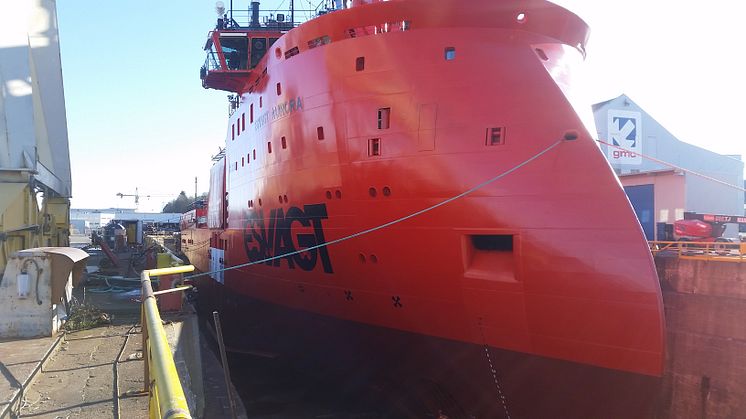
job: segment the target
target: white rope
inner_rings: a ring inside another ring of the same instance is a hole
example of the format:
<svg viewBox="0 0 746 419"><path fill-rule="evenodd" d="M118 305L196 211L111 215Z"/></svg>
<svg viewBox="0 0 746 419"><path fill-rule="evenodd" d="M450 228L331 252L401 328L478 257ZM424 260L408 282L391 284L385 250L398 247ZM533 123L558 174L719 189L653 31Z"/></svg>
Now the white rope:
<svg viewBox="0 0 746 419"><path fill-rule="evenodd" d="M340 238L300 250L279 255L260 260L227 267L213 271L196 274L184 277L184 279L189 279L212 274L264 263L299 254L352 239L358 237L386 228L418 216L450 203L466 196L514 172L545 154L560 144L564 140L559 140L522 162L506 171L487 180L461 193L431 206L407 215L374 227Z"/></svg>

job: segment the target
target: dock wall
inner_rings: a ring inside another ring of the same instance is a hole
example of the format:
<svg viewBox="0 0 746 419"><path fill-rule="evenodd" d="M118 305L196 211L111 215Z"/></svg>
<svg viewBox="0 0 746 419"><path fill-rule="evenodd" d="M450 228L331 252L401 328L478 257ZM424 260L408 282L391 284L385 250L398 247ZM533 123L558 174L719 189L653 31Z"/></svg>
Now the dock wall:
<svg viewBox="0 0 746 419"><path fill-rule="evenodd" d="M663 292L667 329L667 365L661 404L661 416L672 418L723 418L742 417L746 409L746 317L746 263L688 260L671 257L656 257L655 261Z"/></svg>

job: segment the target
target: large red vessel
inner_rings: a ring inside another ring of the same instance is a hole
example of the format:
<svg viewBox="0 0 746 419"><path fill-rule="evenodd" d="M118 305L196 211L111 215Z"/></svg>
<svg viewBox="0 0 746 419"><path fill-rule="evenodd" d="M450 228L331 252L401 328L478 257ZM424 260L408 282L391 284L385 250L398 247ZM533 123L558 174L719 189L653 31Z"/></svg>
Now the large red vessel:
<svg viewBox="0 0 746 419"><path fill-rule="evenodd" d="M200 217L185 216L182 250L201 272L214 272L200 282L200 303L220 306L232 321L233 340L244 336L252 345L290 354L302 342L301 357L383 366L423 401L410 417L598 417L645 417L652 411L664 362L664 322L660 285L641 228L619 183L573 105L572 67L582 62L588 27L577 15L546 1L444 0L353 1L351 6L323 14L297 27L278 16L260 24L255 9L251 23L241 27L231 18L221 18L207 41L208 59L201 71L203 86L234 92L225 149L212 168L206 223L189 222Z"/></svg>

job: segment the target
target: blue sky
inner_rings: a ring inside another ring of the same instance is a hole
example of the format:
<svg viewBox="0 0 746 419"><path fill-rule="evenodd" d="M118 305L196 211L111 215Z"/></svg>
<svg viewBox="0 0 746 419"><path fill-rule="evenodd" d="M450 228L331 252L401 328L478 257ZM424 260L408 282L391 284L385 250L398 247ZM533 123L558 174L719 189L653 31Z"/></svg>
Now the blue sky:
<svg viewBox="0 0 746 419"><path fill-rule="evenodd" d="M57 5L73 177L73 207L134 207L132 198L116 198L116 192L133 193L137 186L142 195L175 195L182 190L194 194L194 176L198 176L199 192L207 191L210 159L223 143L227 113L227 93L202 89L198 70L204 60L203 47L208 31L214 27L214 2L209 0L157 1L134 0L119 2L85 0L58 0ZM624 1L557 0L587 21L592 29L584 71L589 105L626 93L680 139L721 153L746 155L746 136L742 127L746 81L742 73L740 44L746 37L746 31L729 1L696 2L628 0ZM141 200L140 210L159 210L170 197L155 196ZM281 1L262 1L262 9L276 8ZM234 0L235 7L247 8L248 0Z"/></svg>

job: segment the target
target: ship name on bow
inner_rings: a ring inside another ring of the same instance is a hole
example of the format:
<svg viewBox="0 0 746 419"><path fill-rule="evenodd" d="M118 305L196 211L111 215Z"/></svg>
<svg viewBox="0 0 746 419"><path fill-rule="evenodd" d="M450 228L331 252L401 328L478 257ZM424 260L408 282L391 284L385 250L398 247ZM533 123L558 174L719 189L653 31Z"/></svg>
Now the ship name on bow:
<svg viewBox="0 0 746 419"><path fill-rule="evenodd" d="M303 104L300 96L278 104L262 114L258 117L254 124L255 130L258 130L270 123L296 112L303 111Z"/></svg>

